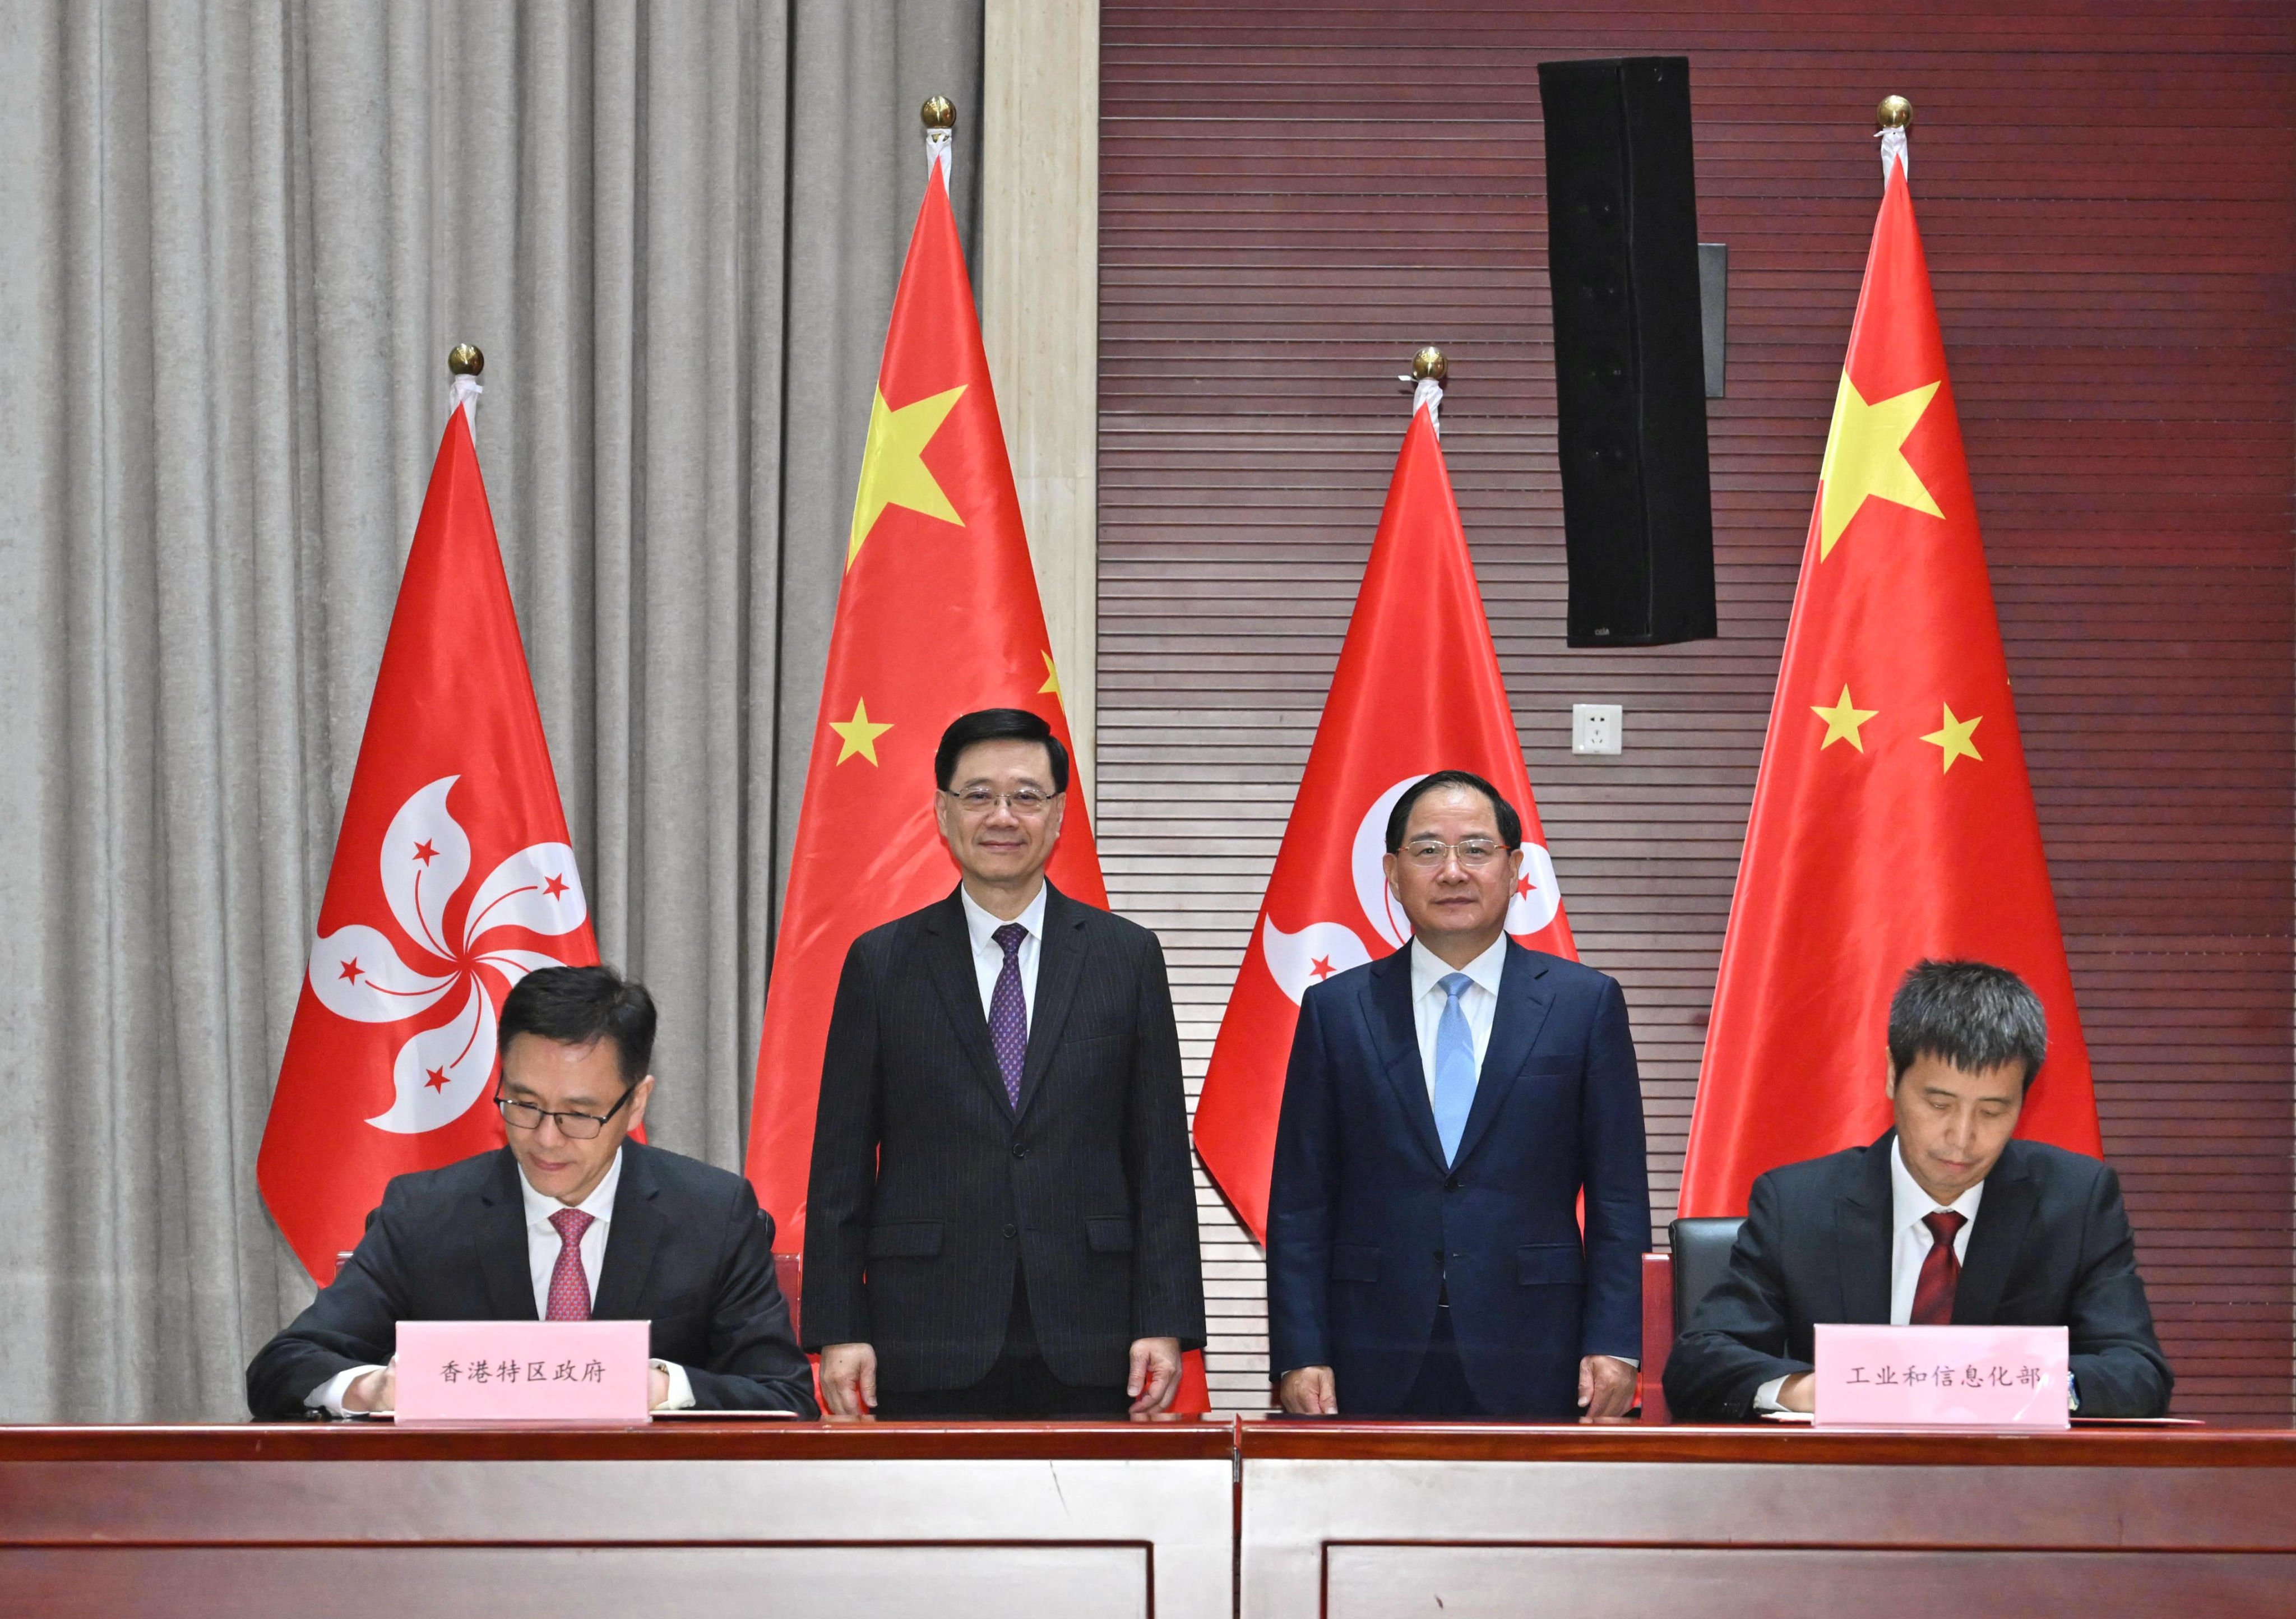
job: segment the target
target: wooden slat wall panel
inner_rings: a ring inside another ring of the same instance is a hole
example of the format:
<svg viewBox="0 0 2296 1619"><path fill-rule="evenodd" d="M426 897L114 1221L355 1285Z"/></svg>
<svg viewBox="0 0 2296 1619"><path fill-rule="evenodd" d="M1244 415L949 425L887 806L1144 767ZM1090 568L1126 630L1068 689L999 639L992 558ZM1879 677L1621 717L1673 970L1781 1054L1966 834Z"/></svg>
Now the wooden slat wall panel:
<svg viewBox="0 0 2296 1619"><path fill-rule="evenodd" d="M1099 838L1116 904L1159 928L1172 959L1192 1087L1198 1081L1295 790L1406 418L1396 372L1427 341L1453 357L1445 439L1535 786L1584 956L1625 982L1644 1065L1660 1228L1671 1209L1723 928L1826 425L1879 190L1870 108L1891 90L1914 99L1913 174L2103 1115L2186 1412L2284 1421L2291 1400L2292 620L2292 8L2226 0L1925 5L1130 4L1103 0ZM1566 651L1535 62L1546 57L1660 52L1692 55L1702 236L1731 246L1729 397L1710 405L1723 638L1689 649ZM1218 1398L1247 1407L1265 1401L1264 1292L1258 1254L1204 1188ZM1627 752L1599 762L1567 752L1572 701L1623 702Z"/></svg>

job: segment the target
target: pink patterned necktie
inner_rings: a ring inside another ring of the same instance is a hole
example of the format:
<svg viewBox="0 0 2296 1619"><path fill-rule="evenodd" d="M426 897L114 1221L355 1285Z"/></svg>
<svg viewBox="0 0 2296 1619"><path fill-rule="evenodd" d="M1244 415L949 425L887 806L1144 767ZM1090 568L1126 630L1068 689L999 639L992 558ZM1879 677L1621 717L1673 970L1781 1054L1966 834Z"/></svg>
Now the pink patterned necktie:
<svg viewBox="0 0 2296 1619"><path fill-rule="evenodd" d="M579 1244L595 1217L578 1209L566 1208L551 1214L550 1221L561 1236L562 1245L551 1281L545 1319L554 1321L587 1321L591 1314L591 1299L588 1280L582 1263Z"/></svg>

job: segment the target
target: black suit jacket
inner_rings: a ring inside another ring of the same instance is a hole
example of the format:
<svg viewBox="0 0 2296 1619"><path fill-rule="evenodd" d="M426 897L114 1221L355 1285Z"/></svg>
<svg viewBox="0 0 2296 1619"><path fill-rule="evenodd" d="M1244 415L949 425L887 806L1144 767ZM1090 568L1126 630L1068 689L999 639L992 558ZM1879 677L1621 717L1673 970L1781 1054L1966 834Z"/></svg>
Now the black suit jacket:
<svg viewBox="0 0 2296 1619"><path fill-rule="evenodd" d="M650 1319L651 1354L685 1368L698 1408L780 1409L816 1417L809 1366L796 1347L771 1254L772 1223L744 1178L668 1152L627 1140L592 1316L601 1319ZM411 1320L533 1320L537 1319L519 1172L507 1147L390 1181L356 1250L309 1307L258 1352L246 1374L250 1408L258 1420L306 1417L305 1397L345 1368L388 1362L395 1350L397 1322Z"/></svg>
<svg viewBox="0 0 2296 1619"><path fill-rule="evenodd" d="M1684 1421L1745 1419L1762 1383L1811 1368L1815 1322L1888 1323L1892 1251L1891 1130L1872 1146L1780 1168L1757 1179L1726 1277L1697 1307L1673 1349L1662 1379L1670 1410ZM2068 1326L2074 1387L2084 1416L2149 1417L2166 1412L2174 1377L2158 1345L2115 1171L2099 1161L2041 1144L2012 1139L1986 1180L1955 1294L1955 1325Z"/></svg>
<svg viewBox="0 0 2296 1619"><path fill-rule="evenodd" d="M1572 1417L1582 1355L1640 1355L1640 1256L1649 1245L1650 1220L1641 1094L1625 1001L1615 980L1581 965L1508 942L1487 1053L1455 1162L1447 1167L1429 1096L1412 1006L1410 947L1308 989L1294 1035L1273 1163L1267 1239L1272 1371L1331 1365L1342 1413L1395 1411L1421 1369L1445 1292L1466 1380L1492 1415ZM1584 1241L1576 1210L1585 1193Z"/></svg>
<svg viewBox="0 0 2296 1619"><path fill-rule="evenodd" d="M1121 1385L1135 1338L1166 1335L1198 1348L1205 1337L1202 1286L1178 1044L1163 957L1154 935L1131 922L1049 891L1019 1105L1012 1106L991 1048L963 908L956 894L857 938L843 967L826 1043L808 1188L802 1327L807 1347L861 1341L875 1346L880 1387L904 1392L966 1388L986 1375L1005 1344L1017 1274L1024 1278L1038 1349L1051 1371L1072 1385Z"/></svg>

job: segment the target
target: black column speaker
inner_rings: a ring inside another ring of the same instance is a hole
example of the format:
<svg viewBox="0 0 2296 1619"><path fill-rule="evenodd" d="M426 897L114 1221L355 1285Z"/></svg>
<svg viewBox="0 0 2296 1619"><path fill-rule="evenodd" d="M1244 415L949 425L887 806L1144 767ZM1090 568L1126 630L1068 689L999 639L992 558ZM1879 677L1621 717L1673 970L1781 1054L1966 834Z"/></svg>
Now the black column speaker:
<svg viewBox="0 0 2296 1619"><path fill-rule="evenodd" d="M1568 643L1573 646L1652 645L1716 636L1717 628L1688 59L1650 57L1549 62L1538 65L1546 139L1550 277L1557 388L1558 438L1569 572Z"/></svg>

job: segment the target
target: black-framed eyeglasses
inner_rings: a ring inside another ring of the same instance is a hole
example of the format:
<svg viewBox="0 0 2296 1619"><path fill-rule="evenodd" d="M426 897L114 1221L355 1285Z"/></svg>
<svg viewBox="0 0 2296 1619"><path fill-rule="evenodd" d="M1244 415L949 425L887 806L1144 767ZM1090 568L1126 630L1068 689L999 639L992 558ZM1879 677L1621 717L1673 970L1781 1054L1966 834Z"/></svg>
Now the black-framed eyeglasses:
<svg viewBox="0 0 2296 1619"><path fill-rule="evenodd" d="M545 1110L532 1103L507 1097L498 1089L494 1097L506 1125L524 1130L538 1130L545 1118L555 1122L562 1134L571 1139L595 1139L609 1121L629 1101L636 1088L633 1084L603 1116L576 1112Z"/></svg>

